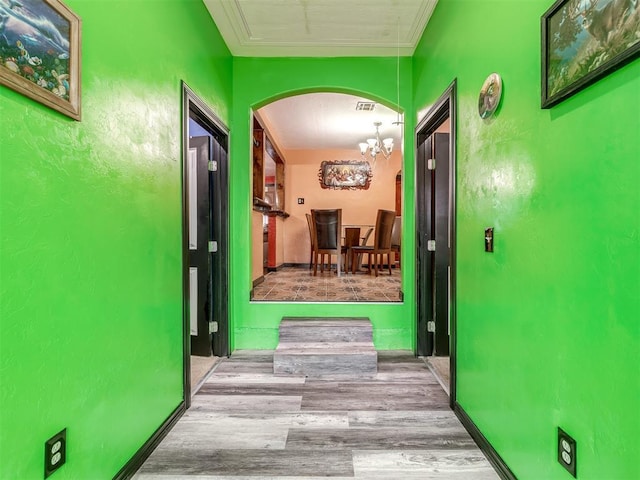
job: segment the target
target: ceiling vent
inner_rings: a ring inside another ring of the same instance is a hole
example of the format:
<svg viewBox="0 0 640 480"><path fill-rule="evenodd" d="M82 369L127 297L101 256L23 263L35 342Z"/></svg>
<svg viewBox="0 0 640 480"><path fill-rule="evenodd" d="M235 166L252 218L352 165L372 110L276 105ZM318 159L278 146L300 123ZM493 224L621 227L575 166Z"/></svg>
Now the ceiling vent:
<svg viewBox="0 0 640 480"><path fill-rule="evenodd" d="M375 107L376 103L374 102L366 102L358 101L356 107L356 111L373 111Z"/></svg>

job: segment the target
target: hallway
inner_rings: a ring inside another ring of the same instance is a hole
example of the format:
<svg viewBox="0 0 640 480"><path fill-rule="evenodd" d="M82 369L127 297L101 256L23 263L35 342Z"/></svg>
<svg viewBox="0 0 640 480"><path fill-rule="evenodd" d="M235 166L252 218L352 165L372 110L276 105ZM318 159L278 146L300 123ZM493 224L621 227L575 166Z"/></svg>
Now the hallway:
<svg viewBox="0 0 640 480"><path fill-rule="evenodd" d="M202 480L278 479L301 480L329 477L337 479L357 478L397 480L401 479L486 480L499 478L448 406L448 398L427 366L408 352L378 352L378 373L375 379L306 379L302 377L273 377L272 351L244 351L222 360L193 399L191 407L133 478L139 480L197 479Z"/></svg>

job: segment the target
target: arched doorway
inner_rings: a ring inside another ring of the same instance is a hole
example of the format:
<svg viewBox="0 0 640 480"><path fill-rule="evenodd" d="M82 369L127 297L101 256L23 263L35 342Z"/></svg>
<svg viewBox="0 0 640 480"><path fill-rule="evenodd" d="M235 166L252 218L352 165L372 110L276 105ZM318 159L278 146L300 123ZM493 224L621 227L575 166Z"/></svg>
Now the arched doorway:
<svg viewBox="0 0 640 480"><path fill-rule="evenodd" d="M403 130L397 123L398 115L396 111L377 102L360 96L329 92L315 92L280 99L254 110L253 129L253 185L254 207L252 224L253 258L252 276L253 288L251 297L253 301L279 300L284 301L402 301L400 274L395 270L395 293L384 294L382 290L391 291L388 286L368 295L346 294L308 296L295 282L279 286L281 295L266 299L263 283L282 269L300 268L307 276L310 257L310 235L305 215L313 209L342 208L343 225L360 226L363 238L369 228L374 225L378 208L400 212L402 189L396 187L397 172L402 169L403 158L402 154ZM320 176L323 162L335 162L341 165L353 162L366 162L371 168L371 180L367 187L323 188ZM380 152L374 160L368 151L362 155L358 145L376 136L376 128L381 139L392 138L394 147L388 156ZM313 278L304 278L302 286L311 288ZM292 295L283 290L291 287L298 288L298 295ZM267 276L263 270L263 256L267 256ZM281 167L283 175L269 175L269 171L278 171ZM358 276L344 275L343 283ZM380 282L388 280L380 277Z"/></svg>

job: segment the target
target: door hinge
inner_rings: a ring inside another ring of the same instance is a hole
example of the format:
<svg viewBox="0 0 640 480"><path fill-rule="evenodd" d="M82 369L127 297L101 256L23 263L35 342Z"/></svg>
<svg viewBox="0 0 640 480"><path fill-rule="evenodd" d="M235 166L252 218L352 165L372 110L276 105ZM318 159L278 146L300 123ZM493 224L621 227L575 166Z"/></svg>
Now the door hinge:
<svg viewBox="0 0 640 480"><path fill-rule="evenodd" d="M217 333L218 331L218 322L216 321L211 321L213 322L209 322L209 333Z"/></svg>
<svg viewBox="0 0 640 480"><path fill-rule="evenodd" d="M432 158L427 160L427 169L430 170L435 170L436 168L436 159L435 159Z"/></svg>
<svg viewBox="0 0 640 480"><path fill-rule="evenodd" d="M427 332L435 332L435 321L428 321L427 324Z"/></svg>
<svg viewBox="0 0 640 480"><path fill-rule="evenodd" d="M213 161L213 160L208 162L208 170L214 172L218 170L218 166L217 161Z"/></svg>
<svg viewBox="0 0 640 480"><path fill-rule="evenodd" d="M218 250L218 246L217 241L209 241L208 244L208 252L211 253L216 253Z"/></svg>
<svg viewBox="0 0 640 480"><path fill-rule="evenodd" d="M434 240L428 240L427 243L427 251L435 251L436 249L436 241Z"/></svg>

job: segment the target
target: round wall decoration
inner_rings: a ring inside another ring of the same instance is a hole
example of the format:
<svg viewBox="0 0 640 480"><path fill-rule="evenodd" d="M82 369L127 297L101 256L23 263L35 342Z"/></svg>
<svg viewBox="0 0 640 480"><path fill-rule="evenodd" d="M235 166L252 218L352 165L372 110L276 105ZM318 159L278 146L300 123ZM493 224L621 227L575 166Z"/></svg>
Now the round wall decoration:
<svg viewBox="0 0 640 480"><path fill-rule="evenodd" d="M496 110L500 102L502 91L502 83L500 75L496 73L492 73L486 79L480 91L478 103L478 109L480 117L484 119L489 118Z"/></svg>

